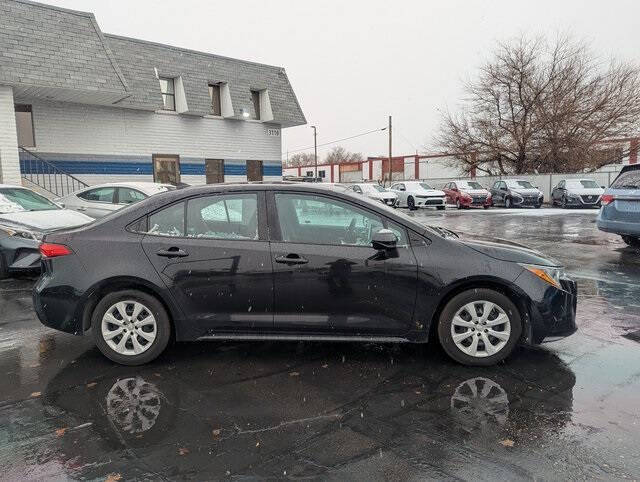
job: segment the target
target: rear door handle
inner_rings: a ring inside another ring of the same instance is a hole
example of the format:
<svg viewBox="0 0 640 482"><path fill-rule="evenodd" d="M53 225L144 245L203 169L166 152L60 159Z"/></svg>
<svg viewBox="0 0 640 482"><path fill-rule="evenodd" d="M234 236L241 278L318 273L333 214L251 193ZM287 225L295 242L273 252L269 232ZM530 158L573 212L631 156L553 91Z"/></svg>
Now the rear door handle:
<svg viewBox="0 0 640 482"><path fill-rule="evenodd" d="M286 255L278 256L275 259L276 262L279 263L291 265L297 265L306 264L310 261L296 254L291 253Z"/></svg>
<svg viewBox="0 0 640 482"><path fill-rule="evenodd" d="M179 248L176 247L172 247L165 250L161 249L156 252L157 255L163 257L171 258L178 257L184 257L189 256L187 252Z"/></svg>

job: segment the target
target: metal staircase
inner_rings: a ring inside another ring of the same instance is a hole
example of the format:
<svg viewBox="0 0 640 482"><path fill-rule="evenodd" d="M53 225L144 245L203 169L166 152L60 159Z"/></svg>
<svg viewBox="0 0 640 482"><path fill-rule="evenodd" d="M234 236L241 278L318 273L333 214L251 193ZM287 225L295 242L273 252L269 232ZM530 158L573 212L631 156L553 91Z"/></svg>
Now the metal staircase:
<svg viewBox="0 0 640 482"><path fill-rule="evenodd" d="M20 163L21 177L28 182L55 197L62 197L88 186L88 184L62 170L50 162L40 157L34 153L23 147L20 147L21 155Z"/></svg>

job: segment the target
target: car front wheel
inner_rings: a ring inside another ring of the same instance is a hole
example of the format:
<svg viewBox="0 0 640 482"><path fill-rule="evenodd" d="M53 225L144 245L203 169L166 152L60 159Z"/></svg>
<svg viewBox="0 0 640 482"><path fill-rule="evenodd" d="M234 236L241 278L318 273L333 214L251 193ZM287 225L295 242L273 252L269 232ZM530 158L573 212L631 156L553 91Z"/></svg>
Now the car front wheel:
<svg viewBox="0 0 640 482"><path fill-rule="evenodd" d="M624 242L628 245L632 247L640 248L640 237L635 237L626 235L622 235L622 238Z"/></svg>
<svg viewBox="0 0 640 482"><path fill-rule="evenodd" d="M170 321L167 313L162 304L154 297L143 292L135 290L128 290L110 293L103 297L97 305L92 315L92 331L97 346L104 355L111 360L124 365L139 365L150 362L161 354L169 342L171 331Z"/></svg>
<svg viewBox="0 0 640 482"><path fill-rule="evenodd" d="M507 197L505 200L505 206L508 210L509 209L513 207L513 205L512 201L510 197Z"/></svg>
<svg viewBox="0 0 640 482"><path fill-rule="evenodd" d="M409 209L410 210L414 210L416 209L415 202L414 198L411 195L407 200L407 205Z"/></svg>
<svg viewBox="0 0 640 482"><path fill-rule="evenodd" d="M447 304L440 315L438 326L438 334L441 345L447 354L452 358L462 364L476 366L487 366L492 365L506 358L513 350L517 343L522 331L522 324L519 311L510 299L502 293L489 289L473 289L461 293L452 298Z"/></svg>

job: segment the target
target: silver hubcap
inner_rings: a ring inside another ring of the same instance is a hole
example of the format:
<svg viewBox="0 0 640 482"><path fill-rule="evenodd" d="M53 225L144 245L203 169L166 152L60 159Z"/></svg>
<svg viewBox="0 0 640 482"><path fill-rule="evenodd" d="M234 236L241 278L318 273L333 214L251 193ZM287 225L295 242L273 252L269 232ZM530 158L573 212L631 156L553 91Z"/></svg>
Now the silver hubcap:
<svg viewBox="0 0 640 482"><path fill-rule="evenodd" d="M149 309L138 301L126 300L112 305L104 314L101 325L102 337L112 350L123 355L139 355L151 347L157 335L157 326L155 318Z"/></svg>
<svg viewBox="0 0 640 482"><path fill-rule="evenodd" d="M469 303L460 308L453 318L451 326L451 335L455 344L463 353L475 357L486 357L498 353L506 344L510 337L510 321L508 316L502 308L494 303L482 300Z"/></svg>
<svg viewBox="0 0 640 482"><path fill-rule="evenodd" d="M117 380L109 391L106 397L107 412L111 420L122 430L128 433L139 433L149 430L155 424L161 410L161 394L155 385L147 382L140 377Z"/></svg>

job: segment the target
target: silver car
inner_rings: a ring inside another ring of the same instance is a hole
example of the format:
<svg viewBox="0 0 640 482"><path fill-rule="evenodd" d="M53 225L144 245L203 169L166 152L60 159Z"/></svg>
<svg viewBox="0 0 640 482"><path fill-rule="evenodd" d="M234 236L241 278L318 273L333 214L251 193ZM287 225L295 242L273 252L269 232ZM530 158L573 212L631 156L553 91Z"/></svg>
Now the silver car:
<svg viewBox="0 0 640 482"><path fill-rule="evenodd" d="M61 198L55 199L55 202L65 208L81 212L93 218L99 218L130 204L138 202L156 194L174 189L173 185L148 182L124 182L120 183L110 183L91 186Z"/></svg>
<svg viewBox="0 0 640 482"><path fill-rule="evenodd" d="M605 190L595 181L591 179L566 179L560 181L553 189L551 193L551 201L552 205L560 204L563 208L574 207L600 207L600 199Z"/></svg>

